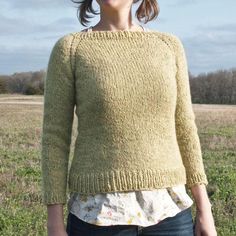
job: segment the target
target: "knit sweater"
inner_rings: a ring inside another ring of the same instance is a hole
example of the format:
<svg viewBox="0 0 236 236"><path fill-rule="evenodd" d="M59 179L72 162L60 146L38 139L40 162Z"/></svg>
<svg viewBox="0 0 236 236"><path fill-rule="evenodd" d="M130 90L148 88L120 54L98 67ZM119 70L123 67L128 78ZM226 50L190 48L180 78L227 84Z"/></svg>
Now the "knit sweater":
<svg viewBox="0 0 236 236"><path fill-rule="evenodd" d="M151 31L94 31L92 32L75 32L62 36L54 45L48 63L44 94L44 110L43 115L41 160L43 200L44 204L66 203L67 198L66 191L68 182L70 192L77 192L87 194L122 191L155 189L182 184L186 184L188 188L197 183L208 183L204 168L199 138L192 106L186 57L182 41L175 35L167 32ZM72 126L75 113L78 119L77 134L72 162L68 173Z"/></svg>

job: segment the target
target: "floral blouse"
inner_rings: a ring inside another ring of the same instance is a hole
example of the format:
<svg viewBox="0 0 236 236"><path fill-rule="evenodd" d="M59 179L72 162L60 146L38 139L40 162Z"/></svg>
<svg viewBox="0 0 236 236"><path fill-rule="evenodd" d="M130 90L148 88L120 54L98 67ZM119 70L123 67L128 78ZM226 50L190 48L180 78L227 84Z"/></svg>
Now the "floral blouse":
<svg viewBox="0 0 236 236"><path fill-rule="evenodd" d="M101 193L92 195L84 195L74 192L71 193L68 205L68 210L73 214L82 220L91 224L107 226L109 225L126 224L145 226L149 226L159 222L167 217L171 217L183 210L190 207L193 203L193 201L187 193L184 185L177 185L177 186L159 189L123 192Z"/></svg>

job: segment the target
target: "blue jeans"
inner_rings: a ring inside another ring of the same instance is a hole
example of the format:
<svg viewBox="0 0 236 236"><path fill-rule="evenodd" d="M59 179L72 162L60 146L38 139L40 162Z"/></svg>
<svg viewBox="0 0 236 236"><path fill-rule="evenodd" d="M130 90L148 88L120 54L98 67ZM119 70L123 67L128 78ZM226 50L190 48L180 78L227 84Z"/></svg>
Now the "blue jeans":
<svg viewBox="0 0 236 236"><path fill-rule="evenodd" d="M191 206L172 217L168 217L156 224L149 226L145 227L136 225L120 225L100 226L91 224L84 221L80 219L74 215L70 213L68 214L67 221L66 231L69 236L168 236L194 236L194 224L191 211Z"/></svg>

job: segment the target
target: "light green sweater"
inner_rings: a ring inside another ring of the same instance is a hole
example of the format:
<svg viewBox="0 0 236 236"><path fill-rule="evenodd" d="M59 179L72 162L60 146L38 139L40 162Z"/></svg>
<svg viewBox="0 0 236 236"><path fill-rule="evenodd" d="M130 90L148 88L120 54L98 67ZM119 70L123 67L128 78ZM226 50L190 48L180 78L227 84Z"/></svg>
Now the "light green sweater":
<svg viewBox="0 0 236 236"><path fill-rule="evenodd" d="M41 158L43 204L67 203L67 181L69 187L69 191L90 194L106 192L141 190L148 190L173 186L177 184L187 184L188 188L197 183L208 184L204 168L200 143L192 107L187 64L183 44L177 36L170 33L154 31L108 31L74 32L63 36L55 43L49 59L45 84ZM78 119L78 127L74 153L71 167L68 173L69 154L74 113Z"/></svg>

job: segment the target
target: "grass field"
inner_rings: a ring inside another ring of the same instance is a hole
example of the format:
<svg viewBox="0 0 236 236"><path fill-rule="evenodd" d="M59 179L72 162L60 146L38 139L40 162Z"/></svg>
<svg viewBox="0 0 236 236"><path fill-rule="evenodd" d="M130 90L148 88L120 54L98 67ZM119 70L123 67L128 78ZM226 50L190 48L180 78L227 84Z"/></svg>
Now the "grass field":
<svg viewBox="0 0 236 236"><path fill-rule="evenodd" d="M0 193L0 235L7 236L14 235L28 235L26 236L46 235L46 209L41 202L40 181L41 177L40 168L40 142L43 108L42 104L43 100L43 96L0 95ZM201 105L193 104L202 148L204 162L209 182L207 188L210 200L213 205L212 209L217 229L218 235L232 236L236 234L236 125L236 106L224 105ZM73 131L72 148L74 147L76 124L75 119ZM66 218L67 210L65 206L64 211L66 224ZM192 209L195 218L195 204Z"/></svg>

